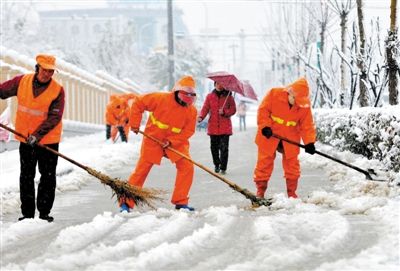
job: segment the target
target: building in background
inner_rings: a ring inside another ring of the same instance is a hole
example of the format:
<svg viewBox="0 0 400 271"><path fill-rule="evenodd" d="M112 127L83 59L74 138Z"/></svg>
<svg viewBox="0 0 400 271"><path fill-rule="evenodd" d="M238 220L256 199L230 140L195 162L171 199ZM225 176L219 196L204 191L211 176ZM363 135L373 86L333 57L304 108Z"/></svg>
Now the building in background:
<svg viewBox="0 0 400 271"><path fill-rule="evenodd" d="M110 38L120 37L125 35L127 41L130 41L134 51L138 54L145 55L157 48L164 47L166 43L167 27L167 6L165 1L110 1L102 7L86 7L70 9L54 10L39 10L42 27L51 34L49 35L55 44L61 44L66 49L74 50L83 46L87 46L98 43L104 36L111 32ZM186 35L188 31L182 20L182 11L175 7L174 10L174 30L179 36ZM64 29L64 31L59 31L59 29Z"/></svg>

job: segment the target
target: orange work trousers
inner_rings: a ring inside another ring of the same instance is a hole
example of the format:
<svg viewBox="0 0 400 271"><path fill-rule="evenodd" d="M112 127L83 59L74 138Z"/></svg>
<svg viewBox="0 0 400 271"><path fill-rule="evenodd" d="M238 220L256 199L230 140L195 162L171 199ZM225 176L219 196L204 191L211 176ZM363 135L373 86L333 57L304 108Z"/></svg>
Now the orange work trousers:
<svg viewBox="0 0 400 271"><path fill-rule="evenodd" d="M263 153L259 151L258 156L256 167L254 171L254 182L256 183L257 191L257 196L263 197L264 193L267 188L267 183L271 176L274 166L274 162L276 155L276 151L273 156L268 156ZM296 192L298 180L300 176L300 164L297 156L292 157L288 159L284 153L282 153L282 163L284 171L284 176L286 180L288 196L297 198Z"/></svg>
<svg viewBox="0 0 400 271"><path fill-rule="evenodd" d="M254 181L268 181L271 177L274 166L274 162L276 155L276 151L273 156L267 156L262 152L258 152L258 157L256 167L254 171ZM284 175L285 179L296 180L300 177L300 164L297 156L287 159L285 154L283 152L282 157L282 163L284 171Z"/></svg>
<svg viewBox="0 0 400 271"><path fill-rule="evenodd" d="M176 161L175 163L177 171L174 190L172 196L171 202L176 205L177 204L183 205L184 204L188 204L189 199L188 195L192 184L194 172L194 164L183 158ZM132 185L139 187L143 187L146 179L151 169L154 164L146 160L141 156L137 164L135 169L130 176L128 182ZM134 208L134 202L130 199L125 201L129 208Z"/></svg>

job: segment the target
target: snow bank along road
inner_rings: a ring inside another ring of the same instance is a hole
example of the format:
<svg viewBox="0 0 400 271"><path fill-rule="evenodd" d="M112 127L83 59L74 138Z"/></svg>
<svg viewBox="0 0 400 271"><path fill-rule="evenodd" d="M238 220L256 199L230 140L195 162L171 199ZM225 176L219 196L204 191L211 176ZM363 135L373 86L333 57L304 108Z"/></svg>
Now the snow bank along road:
<svg viewBox="0 0 400 271"><path fill-rule="evenodd" d="M399 202L398 191L384 184L376 184L363 181L363 176L346 172L343 168L317 157L304 154L300 157L303 172L298 193L301 199L287 199L279 154L275 166L275 170L267 195L274 195L275 203L269 208L263 207L253 210L249 208L249 201L222 182L200 169L196 169L190 204L197 208L196 212L175 211L169 201L175 174L175 168L165 159L160 167L154 167L145 186L161 188L168 191L165 202L157 203L158 210L138 209L130 213L120 214L109 189L104 187L83 172L79 176L85 176L87 182L76 191L66 190L62 193L58 193L53 211L55 222L49 223L36 219L16 222L19 210L3 215L1 225L1 270L246 270L399 270ZM253 142L255 128L232 135L227 178L241 186L254 191L252 176L256 158L256 147ZM97 163L103 165L102 171L115 177L127 178L135 163L139 146L137 143L107 145L93 151L93 157L85 164ZM208 136L203 132L197 132L192 142L192 158L206 166L212 168ZM118 166L107 152L113 149L122 162ZM100 146L104 145L102 134L90 139ZM69 179L68 175L76 174L77 169L63 175L61 179Z"/></svg>

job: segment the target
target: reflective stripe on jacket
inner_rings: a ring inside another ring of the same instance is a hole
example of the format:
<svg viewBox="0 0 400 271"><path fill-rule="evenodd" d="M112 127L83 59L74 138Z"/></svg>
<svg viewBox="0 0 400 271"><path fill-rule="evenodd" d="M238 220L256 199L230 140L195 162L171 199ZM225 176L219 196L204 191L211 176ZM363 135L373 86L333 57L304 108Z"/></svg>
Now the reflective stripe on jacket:
<svg viewBox="0 0 400 271"><path fill-rule="evenodd" d="M18 103L15 126L16 130L26 136L33 134L36 130L47 118L49 108L51 104L59 95L61 90L61 86L53 78L49 85L43 93L36 97L34 97L32 83L33 85L34 74L28 74L23 76L19 84L17 95ZM62 120L55 127L40 140L40 143L45 144L52 144L60 142L62 130ZM16 139L22 142L26 142L22 137L16 136Z"/></svg>
<svg viewBox="0 0 400 271"><path fill-rule="evenodd" d="M271 113L271 119L275 122L282 125L289 126L296 126L297 124L297 122L295 121L290 121L282 119L278 117L274 116Z"/></svg>
<svg viewBox="0 0 400 271"><path fill-rule="evenodd" d="M194 134L196 125L197 110L193 105L189 106L183 106L177 103L174 96L174 92L154 92L156 93L145 94L138 97L132 105L130 119L130 126L135 128L140 127L143 111L151 112L146 124L145 133L149 134L162 141L168 140L173 148L189 156L189 138ZM141 153L146 160L155 164L160 164L161 160L164 155L164 151L160 145L144 136L142 144ZM183 157L168 150L164 150L170 161L175 162Z"/></svg>
<svg viewBox="0 0 400 271"><path fill-rule="evenodd" d="M165 129L164 130L169 128L174 133L180 133L182 129L174 127L171 128L170 127L170 126L159 121L155 118L153 112L150 112L149 117L153 125L154 125L161 129Z"/></svg>
<svg viewBox="0 0 400 271"><path fill-rule="evenodd" d="M261 129L268 126L272 128L273 133L287 138L299 143L301 139L306 144L316 141L316 133L312 115L310 108L302 108L296 105L296 104L291 107L289 105L287 91L283 88L272 88L267 94L259 106L257 118L258 129L255 142L266 155L271 156L274 154L279 142L280 141L272 136L269 140L261 134ZM293 157L298 155L300 150L299 147L283 141L284 152L287 158Z"/></svg>

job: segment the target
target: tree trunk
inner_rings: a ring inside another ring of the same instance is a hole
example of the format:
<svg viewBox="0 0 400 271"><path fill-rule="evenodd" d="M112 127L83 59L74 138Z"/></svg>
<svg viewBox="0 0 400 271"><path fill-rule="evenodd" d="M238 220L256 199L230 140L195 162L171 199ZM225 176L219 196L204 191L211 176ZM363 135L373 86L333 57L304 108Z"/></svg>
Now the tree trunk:
<svg viewBox="0 0 400 271"><path fill-rule="evenodd" d="M340 16L341 20L340 24L341 30L341 50L344 56L345 54L346 56L346 42L347 22L347 13L343 12ZM342 58L340 67L341 79L341 87L340 100L339 102L342 107L344 106L345 95L346 81L345 71L346 72L345 60Z"/></svg>
<svg viewBox="0 0 400 271"><path fill-rule="evenodd" d="M394 55L393 55L397 48L396 47L398 43L397 29L396 24L397 0L391 0L390 28L386 42L386 49L387 65L389 80L388 91L389 89L389 104L394 105L398 104L398 82L397 73L399 69L399 66Z"/></svg>
<svg viewBox="0 0 400 271"><path fill-rule="evenodd" d="M358 21L360 45L360 51L358 63L360 73L359 84L359 104L361 107L365 107L369 105L368 98L368 89L366 84L367 80L367 73L365 65L365 46L366 44L364 27L363 22L363 1L361 0L357 0L357 7Z"/></svg>

